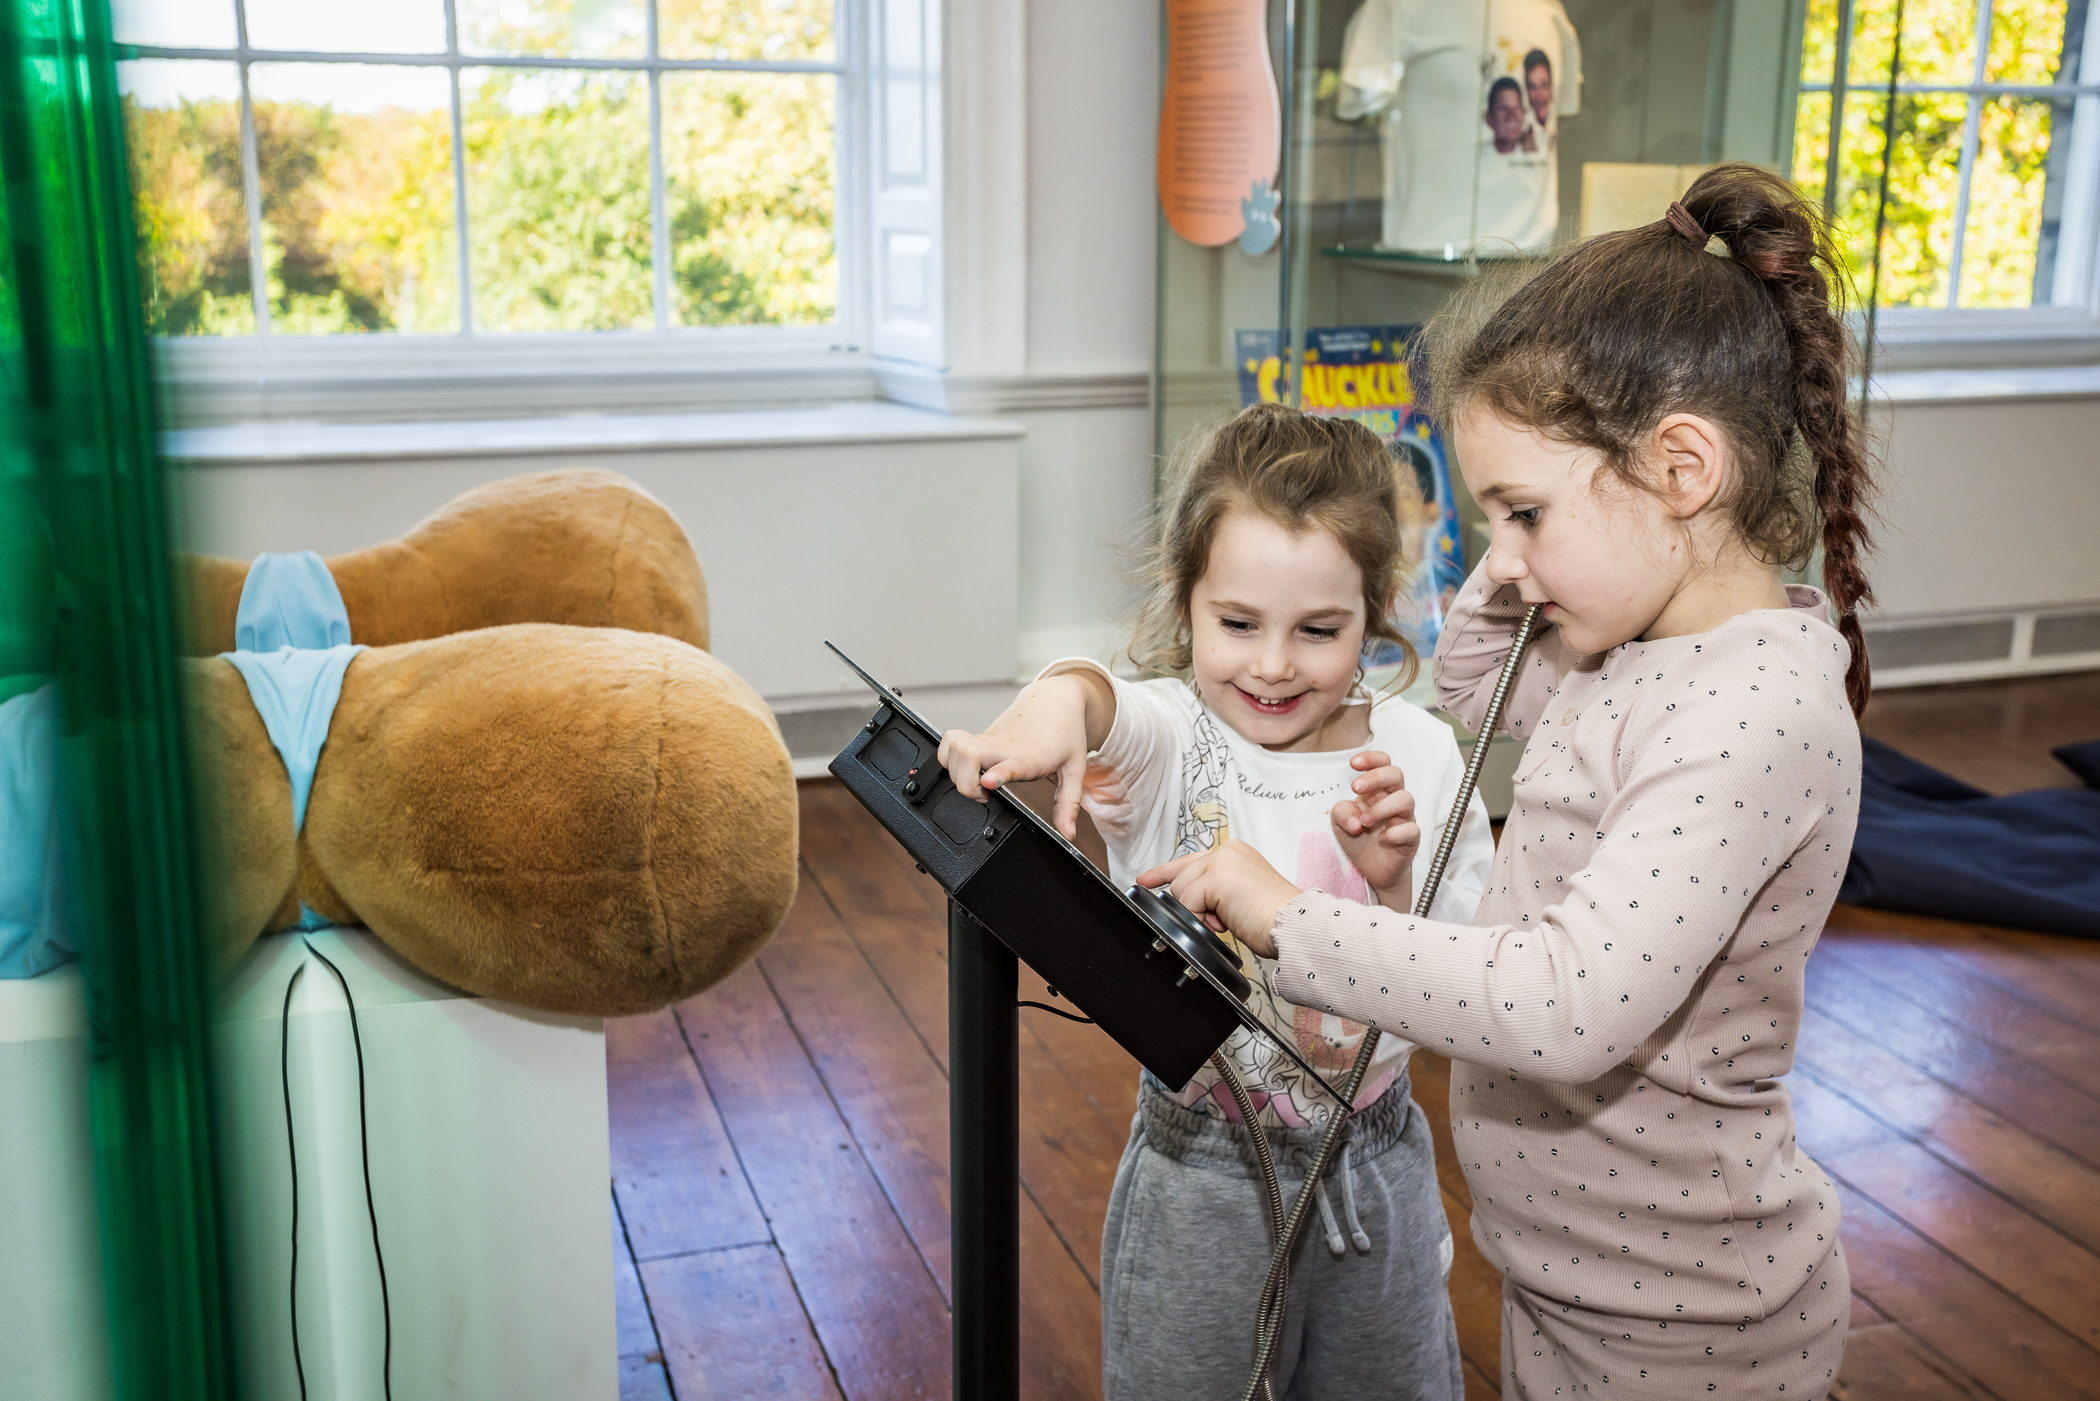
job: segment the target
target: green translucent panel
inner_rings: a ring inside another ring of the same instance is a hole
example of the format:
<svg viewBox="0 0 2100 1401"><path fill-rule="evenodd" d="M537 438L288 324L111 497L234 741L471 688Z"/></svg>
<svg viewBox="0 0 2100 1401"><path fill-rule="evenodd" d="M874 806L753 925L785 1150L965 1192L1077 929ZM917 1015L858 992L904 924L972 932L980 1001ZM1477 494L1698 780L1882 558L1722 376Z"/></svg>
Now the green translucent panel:
<svg viewBox="0 0 2100 1401"><path fill-rule="evenodd" d="M670 228L675 318L682 325L826 323L836 316L838 274L833 229L836 182L833 133L836 79L826 74L667 73L660 79L667 209Z"/></svg>
<svg viewBox="0 0 2100 1401"><path fill-rule="evenodd" d="M462 71L475 328L480 331L640 329L654 324L647 80L638 73L506 68Z"/></svg>
<svg viewBox="0 0 2100 1401"><path fill-rule="evenodd" d="M124 159L124 127L105 5L55 6L36 0L0 0L0 176L8 238L0 253L0 351L9 399L0 418L0 464L15 522L34 509L50 541L50 595L59 617L49 661L60 679L61 823L72 918L86 986L89 1120L116 1395L131 1401L216 1401L229 1391L214 1187L204 992L179 727L164 511ZM17 1200L12 1211L39 1211L46 1204Z"/></svg>
<svg viewBox="0 0 2100 1401"><path fill-rule="evenodd" d="M381 331L453 332L460 325L449 78L442 68L330 63L255 63L250 68L272 333L303 335Z"/></svg>
<svg viewBox="0 0 2100 1401"><path fill-rule="evenodd" d="M2052 131L2060 111L2068 126L2069 107L2035 99L2003 98L1986 101L1979 114L1979 141L1971 178L1969 213L1964 235L1958 306L1992 308L2022 307L2050 300L2050 289L2037 286L2038 263L2044 245L2044 214Z"/></svg>
<svg viewBox="0 0 2100 1401"><path fill-rule="evenodd" d="M2081 38L2077 30L2067 28L2066 20L2070 5L2066 0L1995 0L1986 65L1986 82L2034 85L2077 81L2080 56L2074 48L2066 49L2066 41Z"/></svg>
<svg viewBox="0 0 2100 1401"><path fill-rule="evenodd" d="M145 323L151 335L251 335L257 328L251 281L250 239L242 174L238 67L232 62L141 60L119 64L126 142L132 157L133 215L139 238L135 254Z"/></svg>
<svg viewBox="0 0 2100 1401"><path fill-rule="evenodd" d="M644 0L455 0L461 52L475 54L578 57L635 57L645 53L647 16ZM736 8L758 8L746 0L733 0Z"/></svg>
<svg viewBox="0 0 2100 1401"><path fill-rule="evenodd" d="M764 4L743 0L658 0L659 52L665 58L787 62L794 61L830 62L836 53L832 0L767 0Z"/></svg>

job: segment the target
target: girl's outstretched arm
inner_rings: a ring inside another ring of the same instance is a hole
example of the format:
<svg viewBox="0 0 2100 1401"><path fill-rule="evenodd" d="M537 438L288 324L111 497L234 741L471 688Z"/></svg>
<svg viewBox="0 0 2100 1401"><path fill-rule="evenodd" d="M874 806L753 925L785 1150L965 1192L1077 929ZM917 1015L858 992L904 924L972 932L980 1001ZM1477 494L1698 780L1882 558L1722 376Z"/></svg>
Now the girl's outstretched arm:
<svg viewBox="0 0 2100 1401"><path fill-rule="evenodd" d="M1275 991L1287 1000L1379 1027L1451 1056L1504 1065L1541 1080L1582 1084L1623 1060L1685 1004L1717 958L1772 960L1742 970L1765 978L1807 955L1842 877L1851 837L1858 750L1844 756L1807 716L1748 700L1730 711L1726 735L1684 733L1664 722L1629 727L1627 752L1650 756L1617 793L1598 832L1568 832L1554 814L1512 817L1502 844L1585 842L1592 850L1573 874L1501 902L1516 922L1483 927L1444 923L1301 891L1295 898L1274 871L1212 851L1144 875L1147 885L1170 879L1183 903L1278 960Z"/></svg>
<svg viewBox="0 0 2100 1401"><path fill-rule="evenodd" d="M1474 730L1483 717L1515 629L1527 609L1514 586L1498 585L1487 577L1485 559L1460 588L1443 623L1431 664L1440 707ZM1501 730L1528 740L1537 717L1544 713L1552 692L1575 659L1566 655L1558 628L1542 621L1528 648L1528 656L1504 711Z"/></svg>
<svg viewBox="0 0 2100 1401"><path fill-rule="evenodd" d="M985 790L1012 781L1054 776L1057 786L1053 821L1068 839L1075 836L1088 754L1102 744L1113 726L1117 708L1115 691L1106 672L1074 671L1041 678L1023 690L982 735L958 729L944 733L937 754L959 792L972 800L985 801Z"/></svg>

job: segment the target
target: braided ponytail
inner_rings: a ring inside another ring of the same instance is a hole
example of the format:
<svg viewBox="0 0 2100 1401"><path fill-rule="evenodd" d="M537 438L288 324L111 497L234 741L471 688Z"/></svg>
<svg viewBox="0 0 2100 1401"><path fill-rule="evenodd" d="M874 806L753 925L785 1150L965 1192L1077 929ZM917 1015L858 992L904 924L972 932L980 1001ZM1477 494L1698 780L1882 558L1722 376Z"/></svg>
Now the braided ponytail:
<svg viewBox="0 0 2100 1401"><path fill-rule="evenodd" d="M1821 545L1826 590L1851 653L1845 691L1856 715L1866 708L1871 674L1856 611L1873 600L1862 559L1870 546L1865 514L1874 488L1861 424L1847 392L1856 356L1844 318L1848 288L1823 214L1783 178L1754 165L1733 163L1710 168L1656 223L1584 240L1517 287L1485 277L1461 291L1424 331L1434 413L1448 424L1470 402L1552 438L1596 451L1604 467L1632 486L1646 488L1643 451L1657 425L1669 412L1696 411L1723 429L1733 469L1723 505L1743 542L1770 564L1804 567ZM1706 251L1716 237L1729 257Z"/></svg>
<svg viewBox="0 0 2100 1401"><path fill-rule="evenodd" d="M1873 490L1872 474L1862 443L1864 433L1848 389L1856 355L1843 320L1847 288L1828 225L1820 211L1783 178L1754 166L1731 163L1706 172L1687 192L1682 205L1700 227L1723 240L1734 260L1764 282L1792 350L1796 430L1813 463L1812 492L1815 514L1820 516L1825 587L1851 653L1845 688L1855 714L1864 714L1871 687L1871 669L1856 611L1874 600L1861 558L1870 544L1864 512Z"/></svg>

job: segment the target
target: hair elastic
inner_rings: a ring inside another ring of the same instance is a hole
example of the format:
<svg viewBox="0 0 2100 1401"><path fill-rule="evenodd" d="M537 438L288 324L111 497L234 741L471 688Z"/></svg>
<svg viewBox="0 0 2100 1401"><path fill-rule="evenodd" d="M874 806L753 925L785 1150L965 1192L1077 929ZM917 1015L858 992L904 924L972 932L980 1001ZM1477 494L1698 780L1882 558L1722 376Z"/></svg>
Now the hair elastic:
<svg viewBox="0 0 2100 1401"><path fill-rule="evenodd" d="M1704 249L1710 236L1682 202L1673 200L1666 211L1666 221L1679 233L1695 246Z"/></svg>

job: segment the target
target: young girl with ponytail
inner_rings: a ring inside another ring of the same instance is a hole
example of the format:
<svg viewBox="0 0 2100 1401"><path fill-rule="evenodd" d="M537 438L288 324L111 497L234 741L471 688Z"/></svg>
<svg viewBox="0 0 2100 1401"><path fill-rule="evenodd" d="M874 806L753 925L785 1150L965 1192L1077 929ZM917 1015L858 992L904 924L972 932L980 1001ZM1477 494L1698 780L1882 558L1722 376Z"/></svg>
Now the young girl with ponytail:
<svg viewBox="0 0 2100 1401"><path fill-rule="evenodd" d="M1452 1056L1452 1131L1474 1200L1474 1239L1504 1274L1504 1397L1823 1396L1835 1380L1850 1308L1836 1191L1797 1144L1786 1087L1803 1008L1803 971L1843 875L1855 826L1867 665L1854 612L1871 597L1861 567L1868 474L1847 392L1849 348L1835 258L1821 217L1783 179L1745 164L1711 169L1655 224L1581 242L1507 296L1463 298L1428 330L1432 391L1470 488L1492 519L1491 549L1446 624L1434 664L1442 704L1477 723L1521 615L1537 604L1542 615L1505 710L1507 730L1527 741L1489 886L1472 926L1417 918L1301 890L1236 841L1142 875L1269 958L1276 992L1293 1003L1363 1022ZM1783 582L1820 544L1827 595Z"/></svg>

